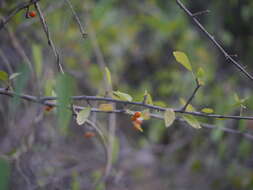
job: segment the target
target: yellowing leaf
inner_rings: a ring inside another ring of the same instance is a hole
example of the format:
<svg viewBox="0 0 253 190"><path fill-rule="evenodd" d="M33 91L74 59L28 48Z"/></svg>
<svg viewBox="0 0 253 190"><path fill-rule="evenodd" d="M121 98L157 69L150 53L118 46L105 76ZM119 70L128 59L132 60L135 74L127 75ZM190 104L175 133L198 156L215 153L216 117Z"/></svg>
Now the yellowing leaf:
<svg viewBox="0 0 253 190"><path fill-rule="evenodd" d="M208 114L210 114L214 112L214 110L210 108L204 108L200 111Z"/></svg>
<svg viewBox="0 0 253 190"><path fill-rule="evenodd" d="M154 105L162 107L168 107L166 103L162 101L156 101L155 100Z"/></svg>
<svg viewBox="0 0 253 190"><path fill-rule="evenodd" d="M113 91L113 98L120 100L127 101L132 101L132 97L128 94L118 91Z"/></svg>
<svg viewBox="0 0 253 190"><path fill-rule="evenodd" d="M191 115L184 115L183 117L186 122L191 126L194 128L198 129L202 127L201 126L195 117Z"/></svg>
<svg viewBox="0 0 253 190"><path fill-rule="evenodd" d="M240 99L237 93L234 93L234 98L236 102L240 102Z"/></svg>
<svg viewBox="0 0 253 190"><path fill-rule="evenodd" d="M175 113L173 109L166 109L165 113L164 111L164 116L165 126L168 127L172 125L175 119Z"/></svg>
<svg viewBox="0 0 253 190"><path fill-rule="evenodd" d="M187 69L190 71L192 71L192 67L190 62L186 54L182 52L178 51L174 51L173 54L176 59L177 62L181 64Z"/></svg>
<svg viewBox="0 0 253 190"><path fill-rule="evenodd" d="M77 113L77 117L76 120L78 125L81 125L85 123L91 111L91 108L88 107L84 108L84 109Z"/></svg>
<svg viewBox="0 0 253 190"><path fill-rule="evenodd" d="M14 79L22 73L14 73L9 76L9 80L13 80Z"/></svg>
<svg viewBox="0 0 253 190"><path fill-rule="evenodd" d="M205 84L204 80L205 74L205 70L204 72L203 68L199 67L197 71L197 75L196 73L198 81L200 85L204 85Z"/></svg>
<svg viewBox="0 0 253 190"><path fill-rule="evenodd" d="M99 106L99 110L104 111L113 111L113 105L111 104L100 104Z"/></svg>
<svg viewBox="0 0 253 190"><path fill-rule="evenodd" d="M187 108L186 106L186 111L192 112L190 111L196 111L196 109L190 104L188 104ZM182 106L183 106L187 103L186 102L183 98L179 98L181 99L179 100Z"/></svg>
<svg viewBox="0 0 253 190"><path fill-rule="evenodd" d="M146 109L142 111L142 115L141 113L143 119L145 120L149 120L150 118L150 113L149 109Z"/></svg>
<svg viewBox="0 0 253 190"><path fill-rule="evenodd" d="M8 74L4 71L0 70L0 80L5 81L9 80L8 79Z"/></svg>
<svg viewBox="0 0 253 190"><path fill-rule="evenodd" d="M151 95L146 91L148 90L145 90L144 95L144 104L154 105L153 104L152 98Z"/></svg>
<svg viewBox="0 0 253 190"><path fill-rule="evenodd" d="M109 86L112 86L111 74L109 69L107 68L109 67L105 67L106 78Z"/></svg>

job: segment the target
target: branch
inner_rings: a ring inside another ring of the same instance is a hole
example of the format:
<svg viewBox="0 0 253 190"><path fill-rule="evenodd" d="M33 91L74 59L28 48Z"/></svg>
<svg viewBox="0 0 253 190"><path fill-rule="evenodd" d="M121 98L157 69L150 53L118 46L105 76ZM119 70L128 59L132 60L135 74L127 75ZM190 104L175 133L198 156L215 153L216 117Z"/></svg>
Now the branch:
<svg viewBox="0 0 253 190"><path fill-rule="evenodd" d="M41 23L44 31L48 40L48 45L52 48L54 55L56 58L56 62L59 73L60 71L63 75L64 73L64 71L62 66L60 62L60 59L59 54L52 40L51 35L49 31L48 26L41 10L38 2L37 1L34 5L36 10L37 10L40 20Z"/></svg>
<svg viewBox="0 0 253 190"><path fill-rule="evenodd" d="M16 96L22 99L32 102L44 105L56 107L58 106L57 104L52 102L47 102L49 101L48 99L52 100L56 100L58 98L56 97L52 97L42 98L25 94L18 94L14 92L8 91L2 88L0 88L0 94L12 97ZM119 103L129 104L136 105L149 108L156 110L164 111L167 109L161 107L148 105L138 102L131 102L123 101L107 98L103 98L92 96L87 96L85 97L90 97L84 100L105 101ZM248 120L253 120L253 117L232 116L216 115L214 114L210 115L206 115L199 112L190 112L179 110L174 110L175 112L194 115L197 116L205 117L220 118L232 119L241 120L239 119ZM222 131L233 134L242 136L248 139L253 140L253 136L249 133L245 133L234 129L226 128L219 128L213 125L207 124L202 124L200 125L204 128L213 129L223 130ZM92 108L91 111L92 112L117 113L126 114L129 114L123 109L118 109L111 111L104 111L96 108ZM161 115L152 113L149 115L153 118L159 119L163 120L165 118ZM79 111L85 108L80 106L75 106L75 109ZM72 99L74 100L76 96L73 96ZM179 119L177 120L181 121L185 120ZM73 107L69 107L70 110ZM91 98L93 99L88 99Z"/></svg>
<svg viewBox="0 0 253 190"><path fill-rule="evenodd" d="M242 66L234 59L233 59L231 55L229 55L222 45L215 40L214 36L212 36L200 22L195 18L197 16L194 14L188 9L185 6L180 0L176 0L177 3L182 10L186 13L188 17L192 19L192 20L200 30L207 38L213 42L213 43L217 48L224 56L226 60L228 60L238 69L251 80L253 81L253 76L246 71L243 66Z"/></svg>
<svg viewBox="0 0 253 190"><path fill-rule="evenodd" d="M92 96L72 96L71 99L74 100L98 101L112 102L120 104L129 105L133 105L147 108L152 109L158 111L165 111L168 109L163 107L153 105L145 104L141 102L133 102L118 100L116 99ZM57 106L57 104L48 101L52 100L56 100L59 98L55 97L38 97L25 94L18 94L14 92L10 91L8 91L4 88L0 88L0 94L5 95L12 97L16 96L25 100L33 102L51 106ZM174 109L173 108L174 112L180 113L197 116L200 117L225 119L244 120L253 120L253 117L247 116L239 116L227 115L211 114L207 114L200 112L194 112L184 111L180 109ZM94 108L90 111L96 112L117 113L125 113L125 110L116 110L108 112L109 111L104 111ZM82 110L83 108L84 107L76 106L77 110Z"/></svg>
<svg viewBox="0 0 253 190"><path fill-rule="evenodd" d="M5 26L12 18L13 17L20 11L26 8L35 3L39 2L41 0L28 0L27 2L21 3L11 10L9 14L5 18L1 19L0 26L0 30L5 27Z"/></svg>

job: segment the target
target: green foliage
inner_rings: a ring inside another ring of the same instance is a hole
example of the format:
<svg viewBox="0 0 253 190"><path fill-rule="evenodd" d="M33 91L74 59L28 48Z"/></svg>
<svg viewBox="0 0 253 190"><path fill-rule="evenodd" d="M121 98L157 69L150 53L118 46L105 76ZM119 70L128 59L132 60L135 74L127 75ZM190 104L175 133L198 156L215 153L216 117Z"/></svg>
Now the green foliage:
<svg viewBox="0 0 253 190"><path fill-rule="evenodd" d="M77 172L73 172L72 175L72 177L71 190L80 190L81 189L80 186L80 182L78 180L78 173Z"/></svg>
<svg viewBox="0 0 253 190"><path fill-rule="evenodd" d="M8 78L8 74L4 71L0 70L0 80L5 81L7 81L9 77Z"/></svg>
<svg viewBox="0 0 253 190"><path fill-rule="evenodd" d="M127 101L132 101L133 98L128 94L118 91L113 91L113 98L120 100Z"/></svg>
<svg viewBox="0 0 253 190"><path fill-rule="evenodd" d="M56 92L58 99L57 115L58 117L58 126L61 131L62 132L66 134L67 130L72 114L71 110L70 109L71 104L70 97L73 93L73 79L69 76L65 74L64 74L57 76L56 87Z"/></svg>
<svg viewBox="0 0 253 190"><path fill-rule="evenodd" d="M110 70L106 67L105 68L106 81L109 88L112 89L112 82Z"/></svg>
<svg viewBox="0 0 253 190"><path fill-rule="evenodd" d="M176 59L178 63L182 64L187 70L192 71L192 67L190 62L186 54L182 52L178 51L174 51L173 54Z"/></svg>
<svg viewBox="0 0 253 190"><path fill-rule="evenodd" d="M9 162L6 160L2 158L0 158L0 189L3 190L8 190L9 188L11 170L11 166Z"/></svg>
<svg viewBox="0 0 253 190"><path fill-rule="evenodd" d="M41 46L37 45L38 44L33 44L32 47L33 58L35 66L35 70L38 77L41 77L42 69L42 60L43 62L42 55L42 51Z"/></svg>
<svg viewBox="0 0 253 190"><path fill-rule="evenodd" d="M146 104L153 105L153 101L151 95L147 92L149 91L145 90L144 95L144 104Z"/></svg>
<svg viewBox="0 0 253 190"><path fill-rule="evenodd" d="M175 118L175 113L173 109L166 109L165 113L164 111L164 116L165 126L168 127L172 125L176 117Z"/></svg>
<svg viewBox="0 0 253 190"><path fill-rule="evenodd" d="M203 68L199 67L196 74L197 79L200 85L204 85L205 84L205 80L206 74Z"/></svg>
<svg viewBox="0 0 253 190"><path fill-rule="evenodd" d="M191 115L185 115L187 114L183 115L183 119L191 126L196 129L200 129L201 127L200 123L198 121L195 117Z"/></svg>
<svg viewBox="0 0 253 190"><path fill-rule="evenodd" d="M210 114L214 112L214 110L210 108L205 108L201 109L201 112L205 113Z"/></svg>
<svg viewBox="0 0 253 190"><path fill-rule="evenodd" d="M23 89L26 87L29 77L30 79L30 74L29 69L27 65L23 65L19 68L18 69L18 73L20 73L20 75L19 80L15 80L14 83L14 91L18 94L22 93ZM20 102L20 98L18 96L14 96L12 103L11 108L14 112L19 109L16 108L18 107Z"/></svg>
<svg viewBox="0 0 253 190"><path fill-rule="evenodd" d="M84 124L87 120L88 116L90 115L91 109L92 108L87 107L85 108L79 112L78 111L76 120L78 125L80 125Z"/></svg>

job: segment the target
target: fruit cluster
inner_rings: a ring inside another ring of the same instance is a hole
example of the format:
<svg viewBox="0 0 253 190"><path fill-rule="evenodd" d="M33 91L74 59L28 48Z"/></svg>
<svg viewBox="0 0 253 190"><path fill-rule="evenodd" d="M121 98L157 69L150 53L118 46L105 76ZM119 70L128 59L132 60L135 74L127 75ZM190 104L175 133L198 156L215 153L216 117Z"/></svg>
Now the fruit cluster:
<svg viewBox="0 0 253 190"><path fill-rule="evenodd" d="M135 129L140 131L143 132L143 129L141 127L142 122L143 124L143 120L142 116L141 118L142 114L141 112L135 112L131 118L131 119L133 123L133 125Z"/></svg>

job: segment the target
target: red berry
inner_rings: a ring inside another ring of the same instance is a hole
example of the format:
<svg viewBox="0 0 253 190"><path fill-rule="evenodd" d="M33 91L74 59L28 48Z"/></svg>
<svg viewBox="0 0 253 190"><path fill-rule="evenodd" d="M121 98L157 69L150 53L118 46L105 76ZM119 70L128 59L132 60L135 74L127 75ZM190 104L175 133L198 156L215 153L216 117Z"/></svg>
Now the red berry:
<svg viewBox="0 0 253 190"><path fill-rule="evenodd" d="M84 135L85 138L91 138L95 136L95 133L93 132L85 132Z"/></svg>
<svg viewBox="0 0 253 190"><path fill-rule="evenodd" d="M35 17L36 16L36 12L34 11L30 11L28 14L29 17Z"/></svg>
<svg viewBox="0 0 253 190"><path fill-rule="evenodd" d="M135 112L134 115L135 118L137 118L141 116L141 112Z"/></svg>
<svg viewBox="0 0 253 190"><path fill-rule="evenodd" d="M46 105L44 109L45 111L49 112L55 107L48 105Z"/></svg>
<svg viewBox="0 0 253 190"><path fill-rule="evenodd" d="M143 123L143 118L138 118L133 122L135 122L140 125Z"/></svg>

